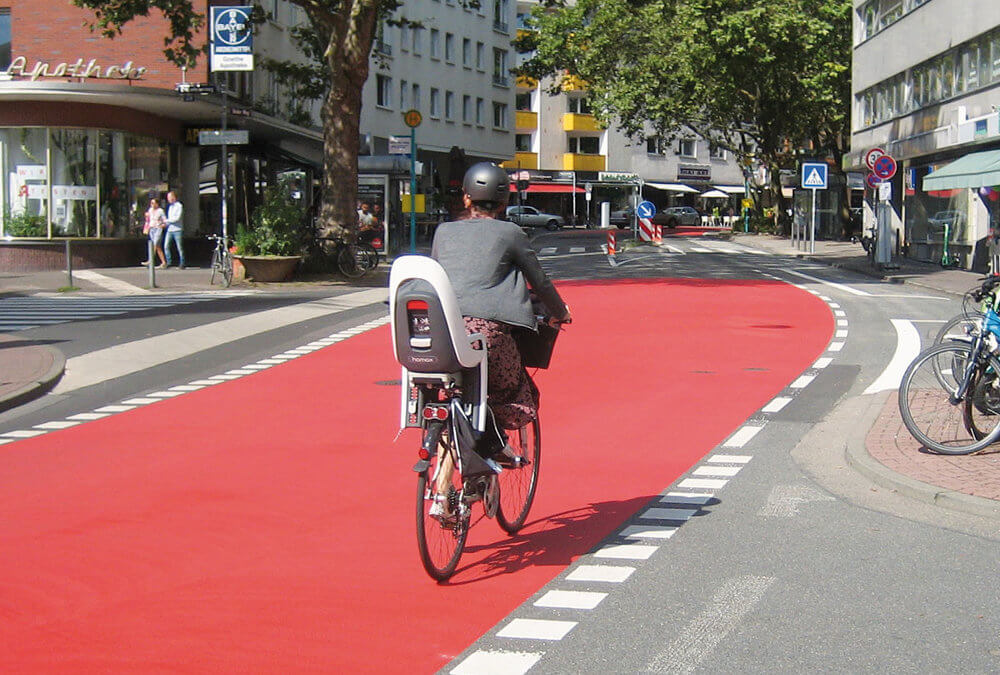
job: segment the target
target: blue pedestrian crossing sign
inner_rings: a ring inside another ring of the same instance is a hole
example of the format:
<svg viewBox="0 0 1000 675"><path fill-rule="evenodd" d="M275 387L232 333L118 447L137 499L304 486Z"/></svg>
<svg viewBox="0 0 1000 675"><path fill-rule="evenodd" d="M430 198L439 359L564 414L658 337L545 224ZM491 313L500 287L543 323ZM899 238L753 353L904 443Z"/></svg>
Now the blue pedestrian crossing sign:
<svg viewBox="0 0 1000 675"><path fill-rule="evenodd" d="M828 189L828 165L825 163L803 163L801 169L801 187L808 189Z"/></svg>
<svg viewBox="0 0 1000 675"><path fill-rule="evenodd" d="M636 213L639 218L651 218L655 215L656 209L655 205L651 202L647 201L643 201L636 207Z"/></svg>

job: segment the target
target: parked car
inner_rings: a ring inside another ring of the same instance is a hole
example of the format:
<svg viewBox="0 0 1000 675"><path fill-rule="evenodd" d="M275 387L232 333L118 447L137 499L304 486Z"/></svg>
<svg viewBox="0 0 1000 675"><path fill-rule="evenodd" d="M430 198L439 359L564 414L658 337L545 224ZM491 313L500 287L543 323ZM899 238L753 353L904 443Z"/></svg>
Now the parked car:
<svg viewBox="0 0 1000 675"><path fill-rule="evenodd" d="M632 225L633 221L634 209L630 207L623 209L610 212L610 224L616 226L620 229L626 228Z"/></svg>
<svg viewBox="0 0 1000 675"><path fill-rule="evenodd" d="M524 205L518 206L508 206L506 210L506 216L508 220L517 224L522 227L544 227L550 231L555 230L564 226L564 219L560 216L541 212L537 209L533 207Z"/></svg>
<svg viewBox="0 0 1000 675"><path fill-rule="evenodd" d="M678 226L694 226L701 225L702 221L702 214L696 208L688 206L676 206L674 207L668 207L660 210L653 219L653 222L665 225L670 228L674 228Z"/></svg>

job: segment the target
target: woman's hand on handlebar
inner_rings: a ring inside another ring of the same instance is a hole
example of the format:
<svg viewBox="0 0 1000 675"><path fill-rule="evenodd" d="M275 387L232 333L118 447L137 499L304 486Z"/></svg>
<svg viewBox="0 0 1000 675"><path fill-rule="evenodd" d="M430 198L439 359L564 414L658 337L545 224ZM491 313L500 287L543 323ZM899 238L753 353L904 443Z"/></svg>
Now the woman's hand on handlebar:
<svg viewBox="0 0 1000 675"><path fill-rule="evenodd" d="M547 322L549 326L555 328L559 328L563 324L567 324L572 323L572 316L569 309L568 304L566 307L566 313L564 317L560 319L553 317L548 318Z"/></svg>

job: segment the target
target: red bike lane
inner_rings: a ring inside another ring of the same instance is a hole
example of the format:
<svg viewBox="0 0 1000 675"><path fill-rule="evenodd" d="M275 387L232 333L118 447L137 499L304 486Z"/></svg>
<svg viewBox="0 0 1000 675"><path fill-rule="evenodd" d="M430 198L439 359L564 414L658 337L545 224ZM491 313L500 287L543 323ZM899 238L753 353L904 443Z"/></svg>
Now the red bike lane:
<svg viewBox="0 0 1000 675"><path fill-rule="evenodd" d="M694 464L818 358L832 335L833 321L827 306L809 293L772 281L636 280L560 283L576 319L559 341L552 369L535 374L542 392L543 450L538 494L526 529L508 538L493 521L481 520L473 529L458 572L449 585L437 585L424 575L416 551L414 526L416 431L397 434L399 395L387 328L378 329L256 374L82 425L6 445L0 451L4 495L0 521L0 671L434 672L483 634Z"/></svg>

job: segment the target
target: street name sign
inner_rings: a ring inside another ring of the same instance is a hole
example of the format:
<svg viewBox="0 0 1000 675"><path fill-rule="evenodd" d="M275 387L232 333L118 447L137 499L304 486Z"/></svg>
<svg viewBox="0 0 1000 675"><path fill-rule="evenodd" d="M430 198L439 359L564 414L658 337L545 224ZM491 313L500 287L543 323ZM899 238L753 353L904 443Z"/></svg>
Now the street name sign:
<svg viewBox="0 0 1000 675"><path fill-rule="evenodd" d="M249 144L249 130L210 130L199 132L198 137L199 145L244 145Z"/></svg>

